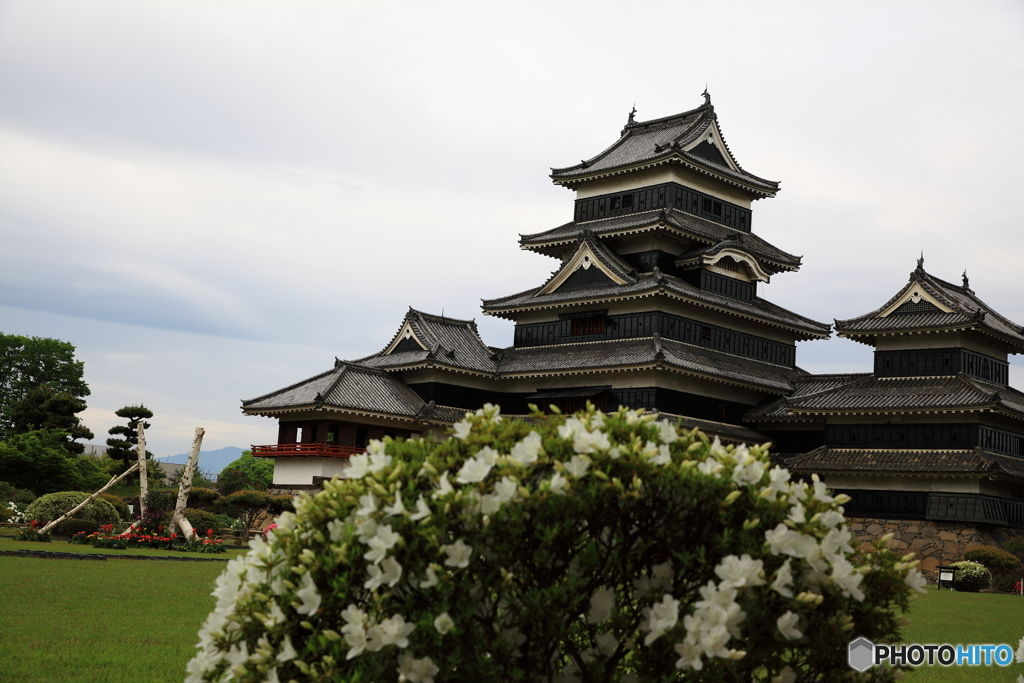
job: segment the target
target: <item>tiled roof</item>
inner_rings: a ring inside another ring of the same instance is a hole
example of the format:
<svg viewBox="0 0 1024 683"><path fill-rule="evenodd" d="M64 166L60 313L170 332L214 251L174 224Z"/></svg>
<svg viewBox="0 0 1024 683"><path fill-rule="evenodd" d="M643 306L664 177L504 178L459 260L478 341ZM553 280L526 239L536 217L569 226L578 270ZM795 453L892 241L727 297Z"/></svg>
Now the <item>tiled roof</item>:
<svg viewBox="0 0 1024 683"><path fill-rule="evenodd" d="M485 345L479 336L475 322L450 318L429 314L410 308L396 334L385 348L390 348L407 322L414 335L427 346L427 350L397 351L386 355L382 352L353 362L370 367L387 368L404 367L429 363L491 374L496 368L492 350Z"/></svg>
<svg viewBox="0 0 1024 683"><path fill-rule="evenodd" d="M704 307L727 311L740 316L797 332L799 339L829 338L830 326L799 315L759 297L753 297L752 302L744 302L700 289L682 279L656 271L641 275L633 284L600 286L583 289L557 290L549 294L539 295L540 287L506 297L482 301L482 307L485 314L514 319L514 313L523 310L564 307L574 303L611 301L618 299L631 299L667 293Z"/></svg>
<svg viewBox="0 0 1024 683"><path fill-rule="evenodd" d="M576 242L586 229L597 237L626 233L637 233L661 230L677 233L707 246L732 246L743 249L758 260L762 267L771 272L798 270L802 258L783 251L754 234L740 231L674 208L665 210L653 210L582 222L571 222L544 232L520 236L520 243L523 248L545 253L550 252L553 247L561 247Z"/></svg>
<svg viewBox="0 0 1024 683"><path fill-rule="evenodd" d="M955 285L932 276L920 266L911 273L909 283L880 308L865 315L846 320L835 320L837 334L874 346L879 334L933 330L970 328L989 334L1011 345L1015 353L1024 353L1024 329L997 313L977 297L969 287ZM912 288L919 288L953 311L949 313L929 309L925 312L895 313L882 317L882 313L894 304Z"/></svg>
<svg viewBox="0 0 1024 683"><path fill-rule="evenodd" d="M594 157L574 166L552 170L551 178L557 183L571 185L587 178L607 175L637 166L646 167L669 163L680 163L701 169L763 196L772 196L779 191L779 183L758 177L743 170L736 161L727 145L725 151L739 170L734 170L725 164L683 149L702 137L717 120L713 106L708 103L693 110L651 121L627 123L619 140Z"/></svg>
<svg viewBox="0 0 1024 683"><path fill-rule="evenodd" d="M1024 460L979 448L959 450L945 449L846 449L823 446L807 453L785 457L785 466L795 473L848 473L885 474L1002 474L1017 478L1024 477Z"/></svg>
<svg viewBox="0 0 1024 683"><path fill-rule="evenodd" d="M242 403L243 413L256 414L317 407L336 408L361 412L380 413L408 417L418 417L426 405L423 399L396 377L382 371L354 364L339 361L333 369L288 387Z"/></svg>
<svg viewBox="0 0 1024 683"><path fill-rule="evenodd" d="M801 370L776 366L662 338L658 336L564 345L510 348L503 352L499 365L499 377L506 377L539 374L574 373L583 370L597 370L656 364L729 383L755 387L772 392L786 393L792 390L793 380L803 374Z"/></svg>
<svg viewBox="0 0 1024 683"><path fill-rule="evenodd" d="M922 411L928 412L969 409L998 409L1024 416L1024 394L1014 389L982 381L962 374L951 376L906 377L896 378L876 378L872 375L850 376L850 381L815 392L787 397L783 404L779 401L749 411L744 418L751 421L787 415L827 414L841 412L863 413L868 412L884 413Z"/></svg>
<svg viewBox="0 0 1024 683"><path fill-rule="evenodd" d="M794 383L794 391L788 396L766 402L747 411L744 416L744 421L752 422L795 417L787 411L789 401L829 391L851 383L872 378L871 373L843 373L839 374L806 375L796 379Z"/></svg>

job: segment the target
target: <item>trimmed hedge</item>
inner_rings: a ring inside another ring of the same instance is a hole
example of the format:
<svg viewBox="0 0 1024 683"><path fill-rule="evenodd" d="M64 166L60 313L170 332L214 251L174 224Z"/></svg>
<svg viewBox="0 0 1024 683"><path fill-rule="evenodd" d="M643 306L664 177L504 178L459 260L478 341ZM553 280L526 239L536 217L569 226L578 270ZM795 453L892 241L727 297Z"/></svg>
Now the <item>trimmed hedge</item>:
<svg viewBox="0 0 1024 683"><path fill-rule="evenodd" d="M217 529L216 515L205 510L190 508L184 509L184 516L192 525L196 534L201 536L205 535L208 529Z"/></svg>
<svg viewBox="0 0 1024 683"><path fill-rule="evenodd" d="M992 586L992 574L985 566L977 562L970 561L964 561L954 563L950 565L959 569L954 576L953 586L957 591L968 592L978 592L982 590L987 589Z"/></svg>
<svg viewBox="0 0 1024 683"><path fill-rule="evenodd" d="M82 531L90 533L97 530L97 524L94 520L72 519L68 519L56 525L52 531L53 535L64 536L71 536Z"/></svg>
<svg viewBox="0 0 1024 683"><path fill-rule="evenodd" d="M77 491L66 491L47 494L35 500L26 510L25 519L46 522L59 518L92 495ZM120 516L112 504L101 498L96 498L74 515L74 519L86 519L103 524L119 522Z"/></svg>
<svg viewBox="0 0 1024 683"><path fill-rule="evenodd" d="M127 504L121 497L107 493L103 493L98 496L112 505L117 511L122 521L127 521L129 518L130 512Z"/></svg>

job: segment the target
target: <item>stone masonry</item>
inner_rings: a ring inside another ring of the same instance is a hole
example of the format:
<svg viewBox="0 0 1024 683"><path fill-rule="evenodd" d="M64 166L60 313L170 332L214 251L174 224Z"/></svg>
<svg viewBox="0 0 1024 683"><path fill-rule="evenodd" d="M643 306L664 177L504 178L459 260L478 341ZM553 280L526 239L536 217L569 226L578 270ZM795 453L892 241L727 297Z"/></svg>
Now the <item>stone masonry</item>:
<svg viewBox="0 0 1024 683"><path fill-rule="evenodd" d="M940 522L919 520L880 519L866 518L848 518L848 526L855 536L859 551L868 551L872 549L870 542L887 534L894 534L887 547L902 555L913 551L920 562L918 566L929 582L937 582L936 567L963 560L964 552L983 545L1000 547L1012 538L1024 537L1024 530L1011 529L986 525L971 525L960 522Z"/></svg>

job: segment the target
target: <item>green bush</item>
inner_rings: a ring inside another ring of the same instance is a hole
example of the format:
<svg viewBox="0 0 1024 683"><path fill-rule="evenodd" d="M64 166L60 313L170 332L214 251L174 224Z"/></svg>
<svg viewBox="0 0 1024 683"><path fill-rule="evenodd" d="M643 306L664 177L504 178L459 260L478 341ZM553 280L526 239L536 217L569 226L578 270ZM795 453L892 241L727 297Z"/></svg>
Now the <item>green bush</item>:
<svg viewBox="0 0 1024 683"><path fill-rule="evenodd" d="M1024 537L1016 537L1003 544L1003 550L1014 554L1018 556L1024 556Z"/></svg>
<svg viewBox="0 0 1024 683"><path fill-rule="evenodd" d="M5 522L12 517L14 513L11 509L0 503L0 522Z"/></svg>
<svg viewBox="0 0 1024 683"><path fill-rule="evenodd" d="M33 502L36 498L35 494L28 490L17 488L8 482L0 481L0 503L13 502L22 507L26 506Z"/></svg>
<svg viewBox="0 0 1024 683"><path fill-rule="evenodd" d="M216 529L231 529L237 520L225 514L215 514Z"/></svg>
<svg viewBox="0 0 1024 683"><path fill-rule="evenodd" d="M786 470L772 466L764 448L726 447L633 410L606 415L592 409L575 417L534 415L532 422L505 420L490 406L454 425L455 437L441 444L426 440L371 442L368 455L352 456L347 479L331 480L315 498L299 497L295 513L282 513L269 543L254 538L248 554L229 563L215 590L219 602L200 632L197 655L189 665L189 681L362 680L552 681L561 678L609 683L629 678L640 683L668 681L837 680L848 675L847 647L855 635L877 642L899 642L898 613L907 609L912 588L923 588L923 578L879 539L858 570L841 507L848 497L832 497L821 482L792 482ZM873 682L894 680L899 673L881 667L871 672Z"/></svg>
<svg viewBox="0 0 1024 683"><path fill-rule="evenodd" d="M73 491L65 491L43 495L28 506L25 515L26 520L37 520L41 522L46 522L59 518L91 495L83 492ZM100 498L96 498L74 515L74 519L86 519L103 524L116 522L120 519L117 510L108 502Z"/></svg>
<svg viewBox="0 0 1024 683"><path fill-rule="evenodd" d="M52 534L59 536L72 536L80 532L86 532L90 533L97 530L97 524L94 520L74 519L67 519L57 524L51 531Z"/></svg>
<svg viewBox="0 0 1024 683"><path fill-rule="evenodd" d="M155 512L173 512L177 500L178 490L170 488L150 488L146 498L146 508Z"/></svg>
<svg viewBox="0 0 1024 683"><path fill-rule="evenodd" d="M221 497L221 493L216 489L200 487L196 487L191 489L188 500L188 503L191 508L206 509L215 503Z"/></svg>
<svg viewBox="0 0 1024 683"><path fill-rule="evenodd" d="M965 560L950 565L959 569L954 576L953 586L957 591L968 592L978 592L989 588L992 584L992 574L985 566L977 562Z"/></svg>
<svg viewBox="0 0 1024 683"><path fill-rule="evenodd" d="M192 525L197 535L202 536L206 534L207 530L212 529L216 532L217 526L216 516L209 511L191 508L186 508L184 512L184 516Z"/></svg>
<svg viewBox="0 0 1024 683"><path fill-rule="evenodd" d="M127 521L130 515L130 511L126 502L121 497L107 493L103 493L98 496L112 505L117 511L121 521Z"/></svg>
<svg viewBox="0 0 1024 683"><path fill-rule="evenodd" d="M997 590L1004 590L999 587L1005 583L1004 579L1011 576L1016 577L1020 574L1021 560L1012 553L993 546L981 546L964 553L964 559L980 563L986 567L992 573L992 585Z"/></svg>

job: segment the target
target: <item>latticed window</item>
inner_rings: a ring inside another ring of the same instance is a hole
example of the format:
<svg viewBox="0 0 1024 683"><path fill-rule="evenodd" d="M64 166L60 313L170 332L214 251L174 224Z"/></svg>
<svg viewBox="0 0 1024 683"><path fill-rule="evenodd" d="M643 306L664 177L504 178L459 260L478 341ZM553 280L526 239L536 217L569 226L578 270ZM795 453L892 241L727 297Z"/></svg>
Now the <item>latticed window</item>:
<svg viewBox="0 0 1024 683"><path fill-rule="evenodd" d="M603 334L606 330L607 316L604 314L580 318L575 318L571 320L571 326L570 335L574 336L580 335Z"/></svg>

